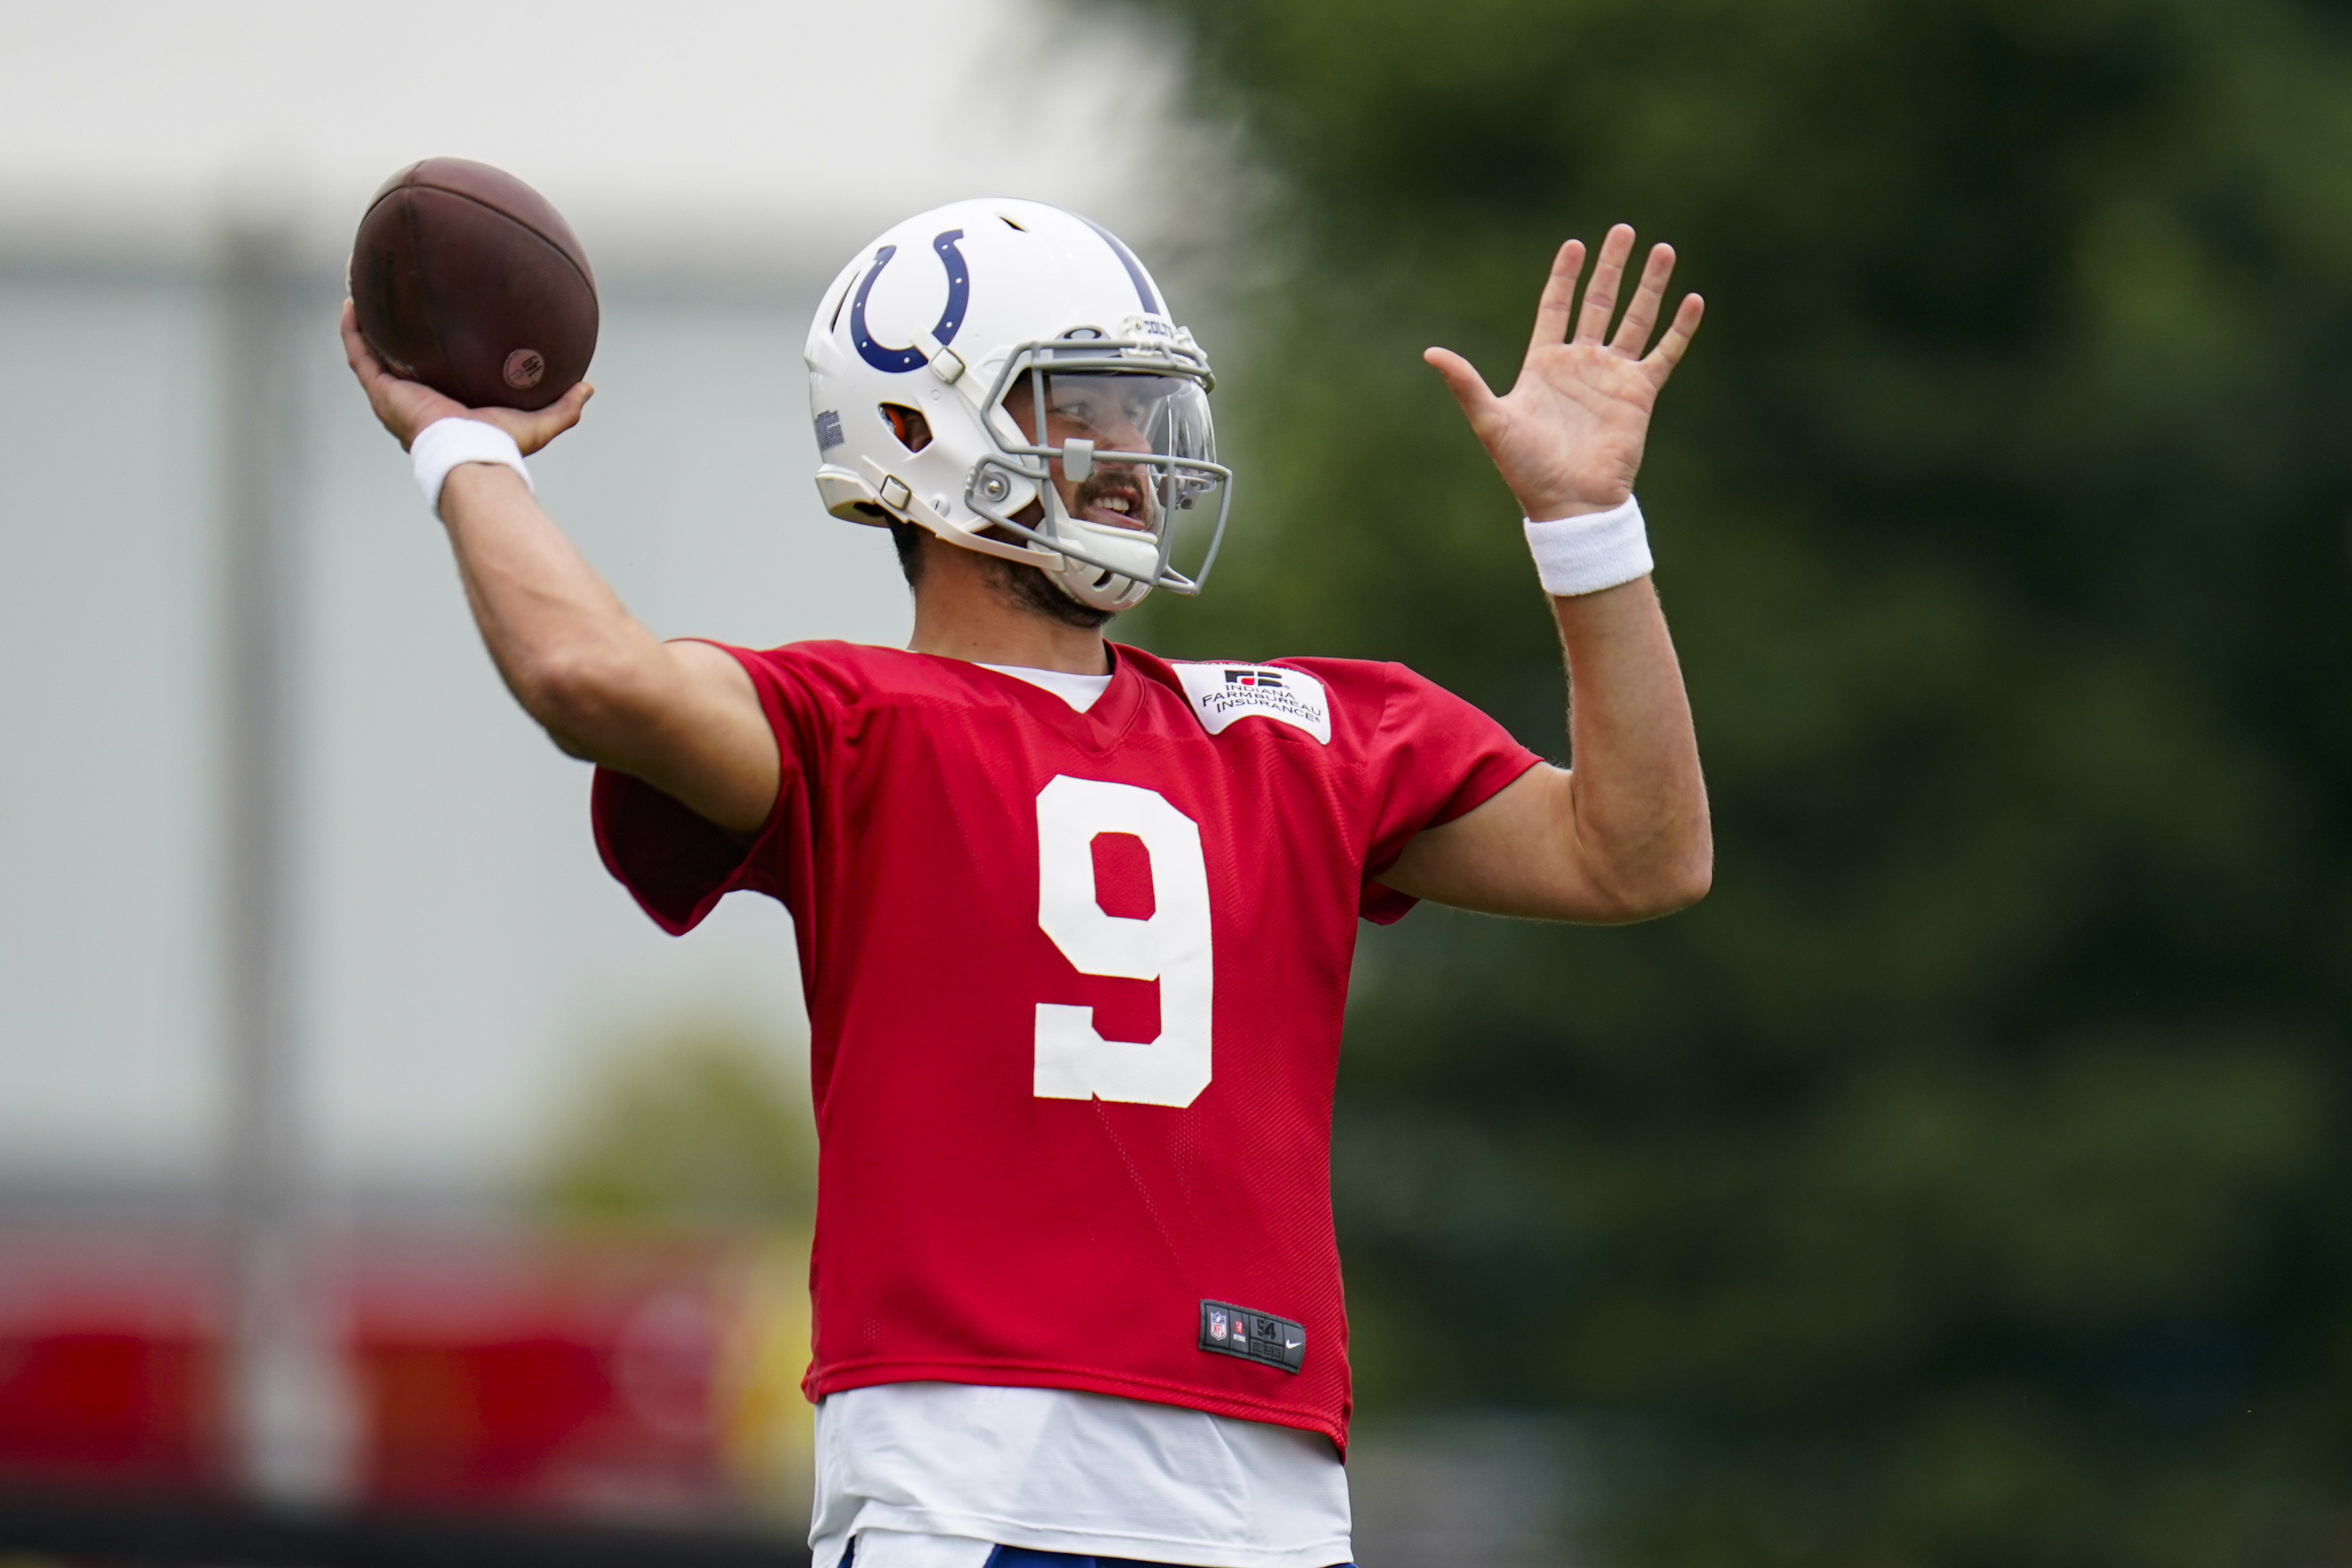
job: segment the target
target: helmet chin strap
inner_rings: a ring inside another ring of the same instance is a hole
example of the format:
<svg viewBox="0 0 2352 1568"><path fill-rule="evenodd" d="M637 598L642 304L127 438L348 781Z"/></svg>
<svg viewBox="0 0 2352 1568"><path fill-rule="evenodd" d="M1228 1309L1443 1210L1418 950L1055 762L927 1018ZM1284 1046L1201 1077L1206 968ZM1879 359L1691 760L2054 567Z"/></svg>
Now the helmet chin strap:
<svg viewBox="0 0 2352 1568"><path fill-rule="evenodd" d="M1060 589L1077 602L1096 610L1120 612L1133 607L1150 594L1159 566L1160 542L1154 535L1131 531L1089 526L1071 517L1055 494L1050 503L1051 536L1083 544L1088 552L1107 561L1132 566L1132 574L1123 574L1065 554L1061 571L1048 574Z"/></svg>
<svg viewBox="0 0 2352 1568"><path fill-rule="evenodd" d="M1050 577L1058 589L1081 605L1101 611L1122 612L1139 603L1150 592L1149 584L1131 578L1104 572L1091 565L1073 561Z"/></svg>

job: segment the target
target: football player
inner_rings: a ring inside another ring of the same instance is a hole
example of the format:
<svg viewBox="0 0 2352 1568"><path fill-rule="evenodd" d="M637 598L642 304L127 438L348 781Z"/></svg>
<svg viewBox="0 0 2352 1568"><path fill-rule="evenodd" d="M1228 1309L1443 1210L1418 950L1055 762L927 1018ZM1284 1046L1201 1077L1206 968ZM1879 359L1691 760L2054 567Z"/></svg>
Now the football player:
<svg viewBox="0 0 2352 1568"><path fill-rule="evenodd" d="M1131 251L1095 224L1035 202L987 199L921 214L862 249L824 295L806 344L821 495L835 516L891 530L916 607L907 649L811 642L762 650L657 640L635 620L535 502L522 458L578 421L585 385L541 413L466 409L382 369L344 314L350 363L448 531L480 632L514 696L564 752L597 763L592 814L604 860L663 929L682 934L737 889L777 897L792 911L810 1016L821 1178L813 1274L817 1568L966 1568L1088 1558L1225 1568L1325 1568L1352 1556L1343 1460L1352 1402L1327 1163L1332 1096L1356 920L1395 921L1420 898L1511 916L1604 923L1656 917L1702 898L1712 873L1708 819L1691 721L1633 491L1654 404L1700 320L1692 296L1660 328L1673 255L1655 247L1621 302L1635 237L1612 228L1578 300L1583 247L1559 251L1517 384L1498 397L1457 354L1428 353L1517 499L1571 679L1570 770L1548 765L1476 710L1400 666L1325 658L1177 663L1105 639L1104 625L1155 590L1195 592L1223 533L1230 477L1213 447L1209 361Z"/></svg>

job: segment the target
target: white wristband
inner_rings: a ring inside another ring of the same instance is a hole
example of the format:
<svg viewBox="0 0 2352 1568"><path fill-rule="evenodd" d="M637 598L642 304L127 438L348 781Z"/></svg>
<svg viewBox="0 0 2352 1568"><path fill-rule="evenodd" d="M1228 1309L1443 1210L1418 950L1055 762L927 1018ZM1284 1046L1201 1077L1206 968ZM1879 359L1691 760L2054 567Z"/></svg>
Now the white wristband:
<svg viewBox="0 0 2352 1568"><path fill-rule="evenodd" d="M1527 521L1523 526L1544 589L1551 595L1564 597L1589 594L1626 583L1651 573L1654 566L1639 503L1630 496L1624 502L1607 511L1547 521Z"/></svg>
<svg viewBox="0 0 2352 1568"><path fill-rule="evenodd" d="M517 444L508 433L486 422L453 416L436 421L417 435L410 447L415 476L430 509L437 515L442 489L449 470L463 463L490 463L509 468L521 478L527 488L535 489Z"/></svg>

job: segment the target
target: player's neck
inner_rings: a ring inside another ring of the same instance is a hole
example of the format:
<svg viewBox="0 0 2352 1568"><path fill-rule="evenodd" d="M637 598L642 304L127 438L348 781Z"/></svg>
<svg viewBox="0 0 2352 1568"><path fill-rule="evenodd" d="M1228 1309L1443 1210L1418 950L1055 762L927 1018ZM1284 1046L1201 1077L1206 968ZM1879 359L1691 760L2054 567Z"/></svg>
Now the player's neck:
<svg viewBox="0 0 2352 1568"><path fill-rule="evenodd" d="M915 623L909 650L980 663L1087 675L1108 674L1111 668L1102 629L1065 624L1013 599L992 577L991 559L940 542L930 551L915 593Z"/></svg>

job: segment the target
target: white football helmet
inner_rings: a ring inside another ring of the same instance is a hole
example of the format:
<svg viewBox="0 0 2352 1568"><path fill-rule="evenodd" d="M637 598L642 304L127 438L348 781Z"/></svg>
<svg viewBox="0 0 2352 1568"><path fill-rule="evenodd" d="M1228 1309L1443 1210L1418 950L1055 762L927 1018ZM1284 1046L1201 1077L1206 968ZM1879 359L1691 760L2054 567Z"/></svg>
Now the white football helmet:
<svg viewBox="0 0 2352 1568"><path fill-rule="evenodd" d="M1197 594L1213 563L1229 509L1231 471L1216 463L1207 395L1214 376L1190 332L1173 322L1154 281L1128 247L1092 222L1035 201L989 199L957 202L899 223L858 254L824 295L805 348L820 464L816 484L832 515L875 525L908 521L964 548L1036 565L1076 601L1100 610L1126 610L1156 587ZM1172 564L1180 531L1202 560L1188 574Z"/></svg>

